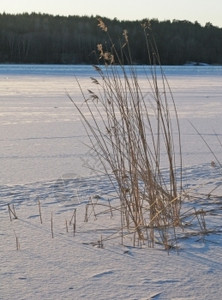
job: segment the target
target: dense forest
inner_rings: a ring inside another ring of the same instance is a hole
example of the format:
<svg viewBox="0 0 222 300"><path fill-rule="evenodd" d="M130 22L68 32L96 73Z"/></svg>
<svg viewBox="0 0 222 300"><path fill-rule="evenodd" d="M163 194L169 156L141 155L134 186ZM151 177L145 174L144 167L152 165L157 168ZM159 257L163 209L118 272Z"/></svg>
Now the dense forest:
<svg viewBox="0 0 222 300"><path fill-rule="evenodd" d="M108 44L107 36L97 25L97 18L92 16L90 17L70 16L66 17L60 16L55 16L44 14L28 13L13 15L4 13L0 15L0 63L25 63L88 64L95 63L95 51L98 43ZM150 22L152 30L160 55L162 64L175 65L185 64L190 61L212 64L222 64L222 28L215 27L211 23L201 26L198 22L192 23L188 21L159 21L153 18ZM147 54L143 30L141 26L142 21L120 21L116 19L112 20L104 18L103 20L109 28L110 34L115 45L121 45L122 34L124 29L128 30L130 47L134 64L147 64Z"/></svg>

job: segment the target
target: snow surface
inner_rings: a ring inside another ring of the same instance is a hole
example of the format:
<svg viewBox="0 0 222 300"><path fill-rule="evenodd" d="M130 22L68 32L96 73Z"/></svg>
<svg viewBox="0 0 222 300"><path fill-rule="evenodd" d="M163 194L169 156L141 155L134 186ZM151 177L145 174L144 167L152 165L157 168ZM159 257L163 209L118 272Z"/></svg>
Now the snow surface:
<svg viewBox="0 0 222 300"><path fill-rule="evenodd" d="M129 237L122 246L118 232L119 222L118 212L105 211L99 204L118 201L108 179L91 171L87 165L99 168L98 161L85 144L88 140L81 123L80 118L67 96L68 92L79 105L83 100L74 76L77 76L83 89L91 88L90 76L96 76L90 66L47 66L1 65L0 70L0 197L0 299L128 299L135 300L160 299L164 300L221 299L222 291L222 241L221 234L222 184L221 169L215 158L192 127L190 122L196 127L211 146L219 161L222 161L222 152L219 140L222 134L222 67L203 66L199 67L166 67L165 69L177 106L181 126L184 167L184 186L192 197L185 200L184 212L194 208L207 210L206 223L209 235L200 235L196 223L178 234L178 251L172 250L169 254L159 246L153 249L146 246L133 247ZM18 218L10 222L7 204L14 205ZM87 223L85 217L85 208L90 198L95 205L90 210ZM143 67L138 67L142 86L146 92L146 84ZM74 209L76 209L77 225L76 232L74 237L72 218ZM193 220L187 214L184 221L188 226ZM40 222L38 200L41 204L42 224ZM54 239L51 235L51 217L53 221ZM16 250L16 237L19 244L19 250ZM98 242L102 236L103 248Z"/></svg>

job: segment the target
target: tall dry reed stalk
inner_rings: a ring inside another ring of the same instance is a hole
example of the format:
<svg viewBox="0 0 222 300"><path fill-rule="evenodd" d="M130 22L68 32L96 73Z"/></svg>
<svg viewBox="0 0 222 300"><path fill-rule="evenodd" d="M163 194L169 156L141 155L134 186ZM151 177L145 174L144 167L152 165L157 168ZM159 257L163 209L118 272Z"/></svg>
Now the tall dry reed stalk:
<svg viewBox="0 0 222 300"><path fill-rule="evenodd" d="M105 173L109 176L110 182L118 186L117 191L121 207L121 229L134 233L140 243L145 243L147 239L149 245L154 246L156 239L161 240L167 250L171 245L170 238L176 226L180 225L181 194L182 186L182 167L180 133L177 111L171 91L163 71L155 42L151 36L148 22L143 25L144 35L147 47L148 66L144 68L146 75L146 84L141 85L131 56L128 33L124 29L122 45L119 51L113 43L107 27L99 18L99 26L107 36L110 49L105 49L101 43L97 47L100 64L94 66L96 75L91 79L95 86L95 91L89 90L87 96L83 91L80 84L78 83L84 99L84 105L90 115L90 119L84 112L85 108L77 106L74 99L70 98L82 117L84 125L91 143L91 147L95 152L104 168ZM177 138L176 142L173 131L175 131ZM172 114L174 122L174 129L172 125ZM163 164L167 170L163 173ZM127 67L123 62L127 62Z"/></svg>

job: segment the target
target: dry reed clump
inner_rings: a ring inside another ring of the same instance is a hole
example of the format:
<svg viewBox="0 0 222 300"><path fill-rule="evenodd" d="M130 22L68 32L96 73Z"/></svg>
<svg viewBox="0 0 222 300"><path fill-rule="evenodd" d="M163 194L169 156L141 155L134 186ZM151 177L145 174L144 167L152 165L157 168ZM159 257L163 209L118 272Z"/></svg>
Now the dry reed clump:
<svg viewBox="0 0 222 300"><path fill-rule="evenodd" d="M176 107L169 85L163 71L155 42L150 34L149 23L143 24L144 35L147 47L148 66L143 68L146 73L146 83L141 85L131 56L128 33L124 29L122 45L118 51L112 40L108 29L102 20L98 19L100 28L106 33L111 48L105 50L102 44L97 45L99 64L94 66L96 76L91 79L95 86L95 91L88 90L88 96L83 92L80 84L78 83L84 98L84 104L90 116L85 115L83 108L76 105L74 100L70 98L82 117L92 148L95 152L104 168L105 173L109 176L111 184L117 185L117 193L120 201L121 223L121 229L135 234L140 243L146 243L153 247L157 240L161 242L167 250L174 245L176 240L175 227L180 225L181 196L182 188L182 167L180 131ZM123 65L126 60L128 65Z"/></svg>

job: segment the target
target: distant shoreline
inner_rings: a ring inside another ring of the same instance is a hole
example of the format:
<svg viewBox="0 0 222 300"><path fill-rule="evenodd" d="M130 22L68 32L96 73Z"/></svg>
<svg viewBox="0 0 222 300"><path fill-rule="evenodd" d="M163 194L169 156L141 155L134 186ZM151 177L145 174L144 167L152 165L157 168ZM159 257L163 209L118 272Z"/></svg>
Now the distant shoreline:
<svg viewBox="0 0 222 300"><path fill-rule="evenodd" d="M130 48L132 63L136 65L143 65L148 63L146 39L141 23L148 24L150 39L154 39L158 50L158 54L161 60L161 65L184 65L189 62L193 62L197 64L222 65L222 28L217 27L208 22L205 26L201 26L198 22L194 23L187 21L172 20L160 21L157 19L134 21L119 21L117 18L112 20L107 18L103 19L108 31L108 35L98 27L98 21L96 17L78 16L72 16L66 17L32 13L33 14L23 14L13 15L4 13L0 15L0 63L45 64L69 64L73 65L80 64L88 65L101 63L97 49L97 45L102 44L104 52L110 50L110 44L115 45L117 50L122 57L122 64L128 64L127 49L124 39L123 32L127 32L128 44Z"/></svg>

